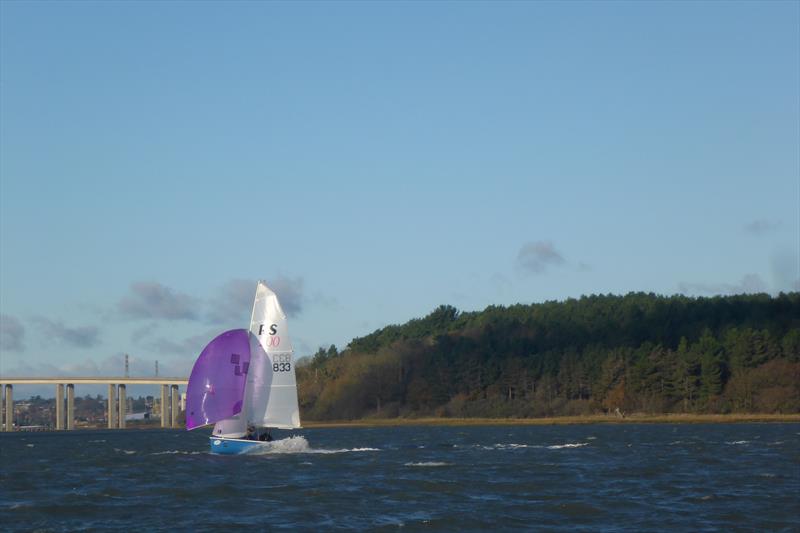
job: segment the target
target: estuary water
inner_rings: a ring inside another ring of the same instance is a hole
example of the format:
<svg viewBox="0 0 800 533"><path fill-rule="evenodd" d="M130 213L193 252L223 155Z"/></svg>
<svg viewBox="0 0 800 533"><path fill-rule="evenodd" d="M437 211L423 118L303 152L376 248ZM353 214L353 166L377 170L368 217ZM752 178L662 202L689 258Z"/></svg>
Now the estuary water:
<svg viewBox="0 0 800 533"><path fill-rule="evenodd" d="M219 456L208 454L208 431L143 430L0 434L0 528L6 531L155 531L276 530L280 529L319 530L585 531L800 531L800 424L624 425L349 428L306 429L276 434L276 440L259 453L243 456Z"/></svg>

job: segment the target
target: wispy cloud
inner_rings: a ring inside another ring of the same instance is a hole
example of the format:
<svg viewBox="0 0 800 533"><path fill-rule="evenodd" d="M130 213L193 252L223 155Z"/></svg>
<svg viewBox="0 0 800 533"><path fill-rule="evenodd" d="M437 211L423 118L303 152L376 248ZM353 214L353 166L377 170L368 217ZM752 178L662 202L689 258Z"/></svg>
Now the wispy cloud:
<svg viewBox="0 0 800 533"><path fill-rule="evenodd" d="M119 353L96 360L87 358L82 361L72 362L58 366L57 372L61 375L78 376L120 376L124 375L125 369L125 363L124 354ZM137 371L138 363L137 359L133 357L129 357L129 374L134 376L141 375Z"/></svg>
<svg viewBox="0 0 800 533"><path fill-rule="evenodd" d="M177 292L157 282L136 282L130 285L130 293L121 299L118 305L119 312L124 316L136 319L197 320L199 316L197 311L199 303L197 299L189 295Z"/></svg>
<svg viewBox="0 0 800 533"><path fill-rule="evenodd" d="M735 284L725 283L703 283L681 282L678 287L679 292L685 294L706 294L710 295L729 294L741 294L760 293L769 292L766 283L756 274L751 274L744 275L739 283Z"/></svg>
<svg viewBox="0 0 800 533"><path fill-rule="evenodd" d="M252 308L256 284L256 280L234 279L229 281L218 290L216 295L208 303L210 308L207 317L209 322L217 324L229 323L243 325L248 318Z"/></svg>
<svg viewBox="0 0 800 533"><path fill-rule="evenodd" d="M193 355L195 357L201 352L205 345L209 343L215 336L213 333L206 335L197 335L185 338L178 341L172 339L161 337L147 343L146 347L154 353L161 354Z"/></svg>
<svg viewBox="0 0 800 533"><path fill-rule="evenodd" d="M266 282L278 296L282 307L288 316L297 316L302 312L305 301L304 290L304 282L302 277L293 278L282 276L278 276Z"/></svg>
<svg viewBox="0 0 800 533"><path fill-rule="evenodd" d="M56 376L62 374L62 369L48 362L41 362L37 364L34 364L26 360L21 361L17 361L15 366L13 367L4 366L2 370L4 376L14 377L23 376Z"/></svg>
<svg viewBox="0 0 800 533"><path fill-rule="evenodd" d="M773 231L777 229L782 225L782 221L776 221L764 219L756 219L744 226L744 230L749 233L757 235L765 234Z"/></svg>
<svg viewBox="0 0 800 533"><path fill-rule="evenodd" d="M99 329L94 326L69 327L64 325L62 321L54 321L44 317L36 316L31 319L36 324L41 333L48 341L53 340L69 346L84 348L89 348L95 346L99 343Z"/></svg>
<svg viewBox="0 0 800 533"><path fill-rule="evenodd" d="M131 341L136 344L140 344L146 339L152 337L154 333L158 330L158 322L150 322L141 327L137 328L131 332Z"/></svg>
<svg viewBox="0 0 800 533"><path fill-rule="evenodd" d="M519 251L517 257L517 266L525 272L530 273L539 274L543 273L550 267L557 267L562 265L566 262L563 256L550 241L537 241L524 244Z"/></svg>
<svg viewBox="0 0 800 533"><path fill-rule="evenodd" d="M14 316L6 314L0 314L0 350L7 351L20 352L24 351L24 343L25 329L21 322Z"/></svg>
<svg viewBox="0 0 800 533"><path fill-rule="evenodd" d="M5 376L123 376L125 371L125 354L118 353L98 359L86 358L81 361L74 361L57 364L46 362L33 363L25 361L18 362L15 367L2 370ZM196 356L194 354L186 357L166 357L159 359L159 376L169 376L184 377L188 375ZM129 375L133 377L153 376L155 372L155 358L146 358L129 355Z"/></svg>
<svg viewBox="0 0 800 533"><path fill-rule="evenodd" d="M236 324L242 324L250 317L257 280L233 279L224 284L213 298L208 301L209 310L206 317L210 323L219 324L225 323ZM266 280L267 284L277 295L284 311L291 316L299 315L308 299L304 291L304 280L300 277L277 276ZM322 303L315 298L315 303Z"/></svg>

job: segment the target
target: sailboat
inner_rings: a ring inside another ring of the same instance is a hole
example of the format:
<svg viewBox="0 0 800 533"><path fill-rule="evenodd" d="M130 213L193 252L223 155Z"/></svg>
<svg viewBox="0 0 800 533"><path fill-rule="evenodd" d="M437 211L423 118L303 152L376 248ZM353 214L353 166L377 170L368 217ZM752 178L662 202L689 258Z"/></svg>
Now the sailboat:
<svg viewBox="0 0 800 533"><path fill-rule="evenodd" d="M288 333L286 317L275 294L263 281L259 281L256 290L249 330L235 329L221 333L205 347L194 364L188 383L186 397L186 426L188 431L214 423L210 444L211 453L234 454L247 453L269 445L272 429L292 429L301 428L292 345Z"/></svg>

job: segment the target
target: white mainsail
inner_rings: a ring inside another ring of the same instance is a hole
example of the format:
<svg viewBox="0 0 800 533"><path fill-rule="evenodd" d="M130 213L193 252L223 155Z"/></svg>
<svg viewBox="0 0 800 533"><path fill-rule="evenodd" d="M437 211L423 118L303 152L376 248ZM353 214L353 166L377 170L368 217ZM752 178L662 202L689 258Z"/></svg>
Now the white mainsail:
<svg viewBox="0 0 800 533"><path fill-rule="evenodd" d="M247 376L253 380L252 394L249 398L249 418L256 426L285 429L300 428L300 423L297 388L293 356L293 348L288 332L286 317L274 292L263 282L258 282L250 330L260 343L261 350L257 349L252 350L251 363L252 373Z"/></svg>
<svg viewBox="0 0 800 533"><path fill-rule="evenodd" d="M236 416L219 422L215 426L213 434L217 436L236 438L243 436L249 424L260 427L287 429L300 428L300 422L292 344L288 332L286 317L275 294L263 281L258 281L251 319L250 334L251 356L244 395L242 412Z"/></svg>

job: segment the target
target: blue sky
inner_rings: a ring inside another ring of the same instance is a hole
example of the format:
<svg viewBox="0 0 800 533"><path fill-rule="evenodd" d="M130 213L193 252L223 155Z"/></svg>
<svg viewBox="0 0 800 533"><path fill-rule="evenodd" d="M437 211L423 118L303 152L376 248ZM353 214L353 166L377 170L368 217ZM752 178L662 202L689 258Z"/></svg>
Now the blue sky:
<svg viewBox="0 0 800 533"><path fill-rule="evenodd" d="M131 355L133 374L150 375L157 359L164 374L187 374L200 348L221 330L246 326L256 279L268 280L290 312L290 329L299 355L423 315L444 302L466 310L603 293L638 291L700 295L797 290L800 224L800 5L796 2L298 2L8 2L0 2L0 374L119 374L123 352Z"/></svg>

